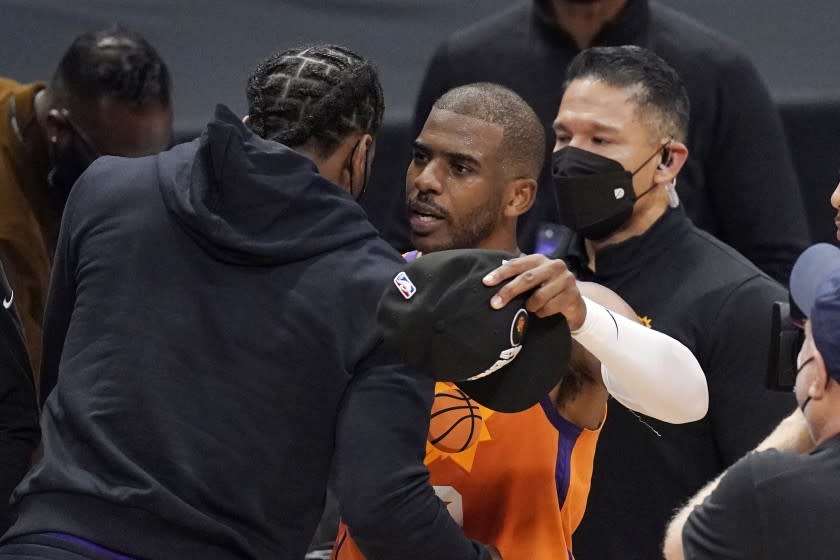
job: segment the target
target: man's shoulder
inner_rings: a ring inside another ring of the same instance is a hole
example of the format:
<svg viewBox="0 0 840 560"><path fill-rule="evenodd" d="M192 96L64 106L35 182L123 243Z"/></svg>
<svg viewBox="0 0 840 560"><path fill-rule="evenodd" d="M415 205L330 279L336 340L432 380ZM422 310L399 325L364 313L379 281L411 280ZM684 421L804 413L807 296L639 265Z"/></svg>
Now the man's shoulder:
<svg viewBox="0 0 840 560"><path fill-rule="evenodd" d="M90 224L95 223L116 215L125 217L144 212L151 200L150 193L159 193L157 168L154 162L156 156L149 156L138 158L128 158L112 156L102 156L92 163L74 184L67 201L62 218L75 226L83 222Z"/></svg>
<svg viewBox="0 0 840 560"><path fill-rule="evenodd" d="M710 282L721 287L729 287L733 290L743 286L750 289L759 288L782 292L785 289L757 267L757 266L731 246L707 232L692 225L689 233L684 240L685 245L681 248L680 252L688 263Z"/></svg>
<svg viewBox="0 0 840 560"><path fill-rule="evenodd" d="M71 191L71 197L82 192L86 198L92 197L98 199L118 199L128 192L136 189L143 180L157 184L158 179L155 161L156 155L134 158L114 156L101 156L90 165L80 177Z"/></svg>
<svg viewBox="0 0 840 560"><path fill-rule="evenodd" d="M689 16L670 7L652 1L651 6L651 35L653 50L667 58L673 65L682 66L680 62L689 64L707 74L731 65L739 65L749 62L740 47L735 41Z"/></svg>
<svg viewBox="0 0 840 560"><path fill-rule="evenodd" d="M378 235L373 235L361 240L348 249L350 254L336 255L342 262L341 266L349 270L349 278L361 288L368 287L377 290L377 298L386 285L398 274L400 267L406 264L398 252Z"/></svg>
<svg viewBox="0 0 840 560"><path fill-rule="evenodd" d="M528 27L531 14L531 8L528 1L516 3L512 6L501 11L490 15L468 26L453 33L445 40L444 45L449 55L457 57L482 55L486 53L488 46L506 42L515 33L521 33Z"/></svg>

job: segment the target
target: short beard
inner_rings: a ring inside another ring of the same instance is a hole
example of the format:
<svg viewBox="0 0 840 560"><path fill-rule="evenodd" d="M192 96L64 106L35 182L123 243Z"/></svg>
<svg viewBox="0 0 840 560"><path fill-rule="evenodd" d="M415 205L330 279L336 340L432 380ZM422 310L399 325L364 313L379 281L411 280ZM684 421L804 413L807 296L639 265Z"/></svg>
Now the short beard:
<svg viewBox="0 0 840 560"><path fill-rule="evenodd" d="M498 228L501 217L502 198L494 195L488 200L486 205L477 208L459 220L452 220L452 235L450 239L425 252L432 252L455 249L469 249L476 248L480 245Z"/></svg>

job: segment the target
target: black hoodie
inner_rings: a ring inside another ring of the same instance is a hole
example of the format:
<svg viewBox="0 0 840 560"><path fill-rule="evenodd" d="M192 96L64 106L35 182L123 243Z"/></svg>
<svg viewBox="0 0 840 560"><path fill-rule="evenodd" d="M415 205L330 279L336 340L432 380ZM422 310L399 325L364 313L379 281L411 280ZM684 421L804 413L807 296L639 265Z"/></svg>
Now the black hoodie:
<svg viewBox="0 0 840 560"><path fill-rule="evenodd" d="M221 107L201 138L156 156L138 159L100 158L73 188L63 219L48 302L42 376L44 457L16 491L19 519L6 537L51 531L74 535L128 555L147 558L302 558L320 516L331 463L335 457L343 515L371 558L480 558L488 553L464 537L434 494L422 463L433 383L383 355L374 316L377 299L403 261L379 237L351 196L319 175L313 162L284 146L255 137L228 109Z"/></svg>

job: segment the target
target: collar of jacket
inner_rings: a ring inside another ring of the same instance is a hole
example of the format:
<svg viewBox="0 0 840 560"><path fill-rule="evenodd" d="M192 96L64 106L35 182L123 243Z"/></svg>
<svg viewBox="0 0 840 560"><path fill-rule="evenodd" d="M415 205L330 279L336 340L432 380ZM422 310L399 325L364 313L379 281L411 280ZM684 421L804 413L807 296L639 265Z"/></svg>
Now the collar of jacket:
<svg viewBox="0 0 840 560"><path fill-rule="evenodd" d="M649 4L648 0L628 0L621 12L611 21L607 22L601 30L595 37L591 46L617 46L629 44L646 45L649 25L651 17ZM533 0L532 11L532 26L545 40L554 45L568 48L579 51L570 34L556 25L551 14L550 4L551 0Z"/></svg>
<svg viewBox="0 0 840 560"><path fill-rule="evenodd" d="M587 266L588 261L582 237L569 231L561 240L558 251L552 256L562 258L579 279L592 281L605 282L622 277L633 271L647 266L664 252L675 246L688 232L691 227L691 223L681 206L676 208L670 208L644 233L603 249L597 254L596 263L597 272L593 274Z"/></svg>

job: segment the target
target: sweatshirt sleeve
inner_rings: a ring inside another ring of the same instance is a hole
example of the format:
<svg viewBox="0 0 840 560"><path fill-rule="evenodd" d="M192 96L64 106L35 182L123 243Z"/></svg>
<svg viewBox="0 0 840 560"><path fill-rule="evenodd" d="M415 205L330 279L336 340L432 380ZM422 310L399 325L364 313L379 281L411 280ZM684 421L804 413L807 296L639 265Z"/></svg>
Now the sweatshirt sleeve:
<svg viewBox="0 0 840 560"><path fill-rule="evenodd" d="M489 553L482 545L467 538L435 494L429 480L429 474L423 462L434 388L433 380L404 366L393 364L379 351L357 373L344 398L339 414L336 438L336 469L338 480L338 493L342 517L368 560L399 558L403 560L438 558L478 559L489 560Z"/></svg>
<svg viewBox="0 0 840 560"><path fill-rule="evenodd" d="M41 407L57 383L59 365L70 320L75 305L76 293L75 266L76 259L74 249L73 215L81 184L85 179L83 175L74 187L64 211L53 263L44 317L40 381L38 396Z"/></svg>
<svg viewBox="0 0 840 560"><path fill-rule="evenodd" d="M610 394L628 408L669 423L685 423L701 419L707 413L709 398L705 375L697 360L688 348L673 338L614 313L584 296L587 312L586 318L581 328L572 334L575 339L601 361L603 381Z"/></svg>

